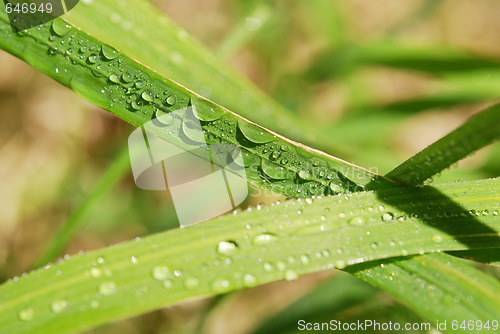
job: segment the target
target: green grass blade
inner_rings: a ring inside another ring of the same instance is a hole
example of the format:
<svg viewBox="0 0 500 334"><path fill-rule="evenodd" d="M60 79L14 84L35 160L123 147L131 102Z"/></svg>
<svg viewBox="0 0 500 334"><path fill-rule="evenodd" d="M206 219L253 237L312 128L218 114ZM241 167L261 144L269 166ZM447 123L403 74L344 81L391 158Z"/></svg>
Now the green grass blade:
<svg viewBox="0 0 500 334"><path fill-rule="evenodd" d="M339 319L338 314L345 313L358 313L363 309L362 305L368 300L375 298L378 291L373 287L349 275L344 275L338 277L334 277L284 309L276 315L272 316L264 321L259 328L252 332L253 334L296 333L299 320L301 320L312 323L317 322L328 322L333 319L345 322L346 319Z"/></svg>
<svg viewBox="0 0 500 334"><path fill-rule="evenodd" d="M424 256L417 256L409 258L379 261L376 271L373 263L365 265L361 264L345 269L356 276L380 287L402 300L420 314L430 320L433 324L447 322L447 332L474 333L488 333L492 330L468 329L457 328L455 332L451 330L452 322L456 321L459 325L464 321L475 320L490 321L498 318L500 311L500 305L498 301L500 282L465 263L461 260L442 254L428 254Z"/></svg>
<svg viewBox="0 0 500 334"><path fill-rule="evenodd" d="M45 24L25 33L15 34L11 32L4 13L0 19L0 47L26 61L32 66L70 88L89 101L108 110L134 125L140 126L164 113L184 108L190 105L196 107L198 117L201 121L207 143L230 143L241 147L248 181L256 185L288 196L299 197L307 197L355 190L375 181L379 185L390 182L367 170L280 136L253 123L210 101L204 99L194 93L138 63L107 45L103 44L91 37L58 19L49 24ZM159 127L154 127L156 135L181 147L190 147L179 136L170 134Z"/></svg>
<svg viewBox="0 0 500 334"><path fill-rule="evenodd" d="M170 19L160 12L148 1L127 0L123 1L113 0L103 0L86 3L82 2L65 17L67 21L102 42L113 46L139 62L149 65L148 67L216 103L224 106L240 115L273 131L284 134L294 140L309 144L317 143L312 134L314 129L304 130L304 122L289 112L259 89L246 78L222 62L193 38L183 29L175 25ZM112 22L112 17L119 17L120 21L116 23ZM265 10L260 15L266 16ZM96 25L96 20L102 24Z"/></svg>
<svg viewBox="0 0 500 334"><path fill-rule="evenodd" d="M426 193L421 189L389 189L381 191L332 196L310 200L296 200L224 217L183 229L163 233L74 257L45 269L36 271L0 286L0 325L7 333L66 333L90 328L109 321L134 315L191 298L212 295L283 279L292 280L305 273L380 259L431 252L496 247L499 241L500 221L497 210L500 190L500 179L444 184L438 188L446 197L453 198L464 210L459 212L447 211L448 217L442 217L442 204L434 192ZM469 290L475 300L482 301L500 294L500 287L490 283L488 290ZM414 212L427 211L435 216L408 215L400 209L406 205ZM500 317L500 306L496 303L488 312ZM490 210L491 214L483 215L484 210ZM396 207L388 204L398 202Z"/></svg>
<svg viewBox="0 0 500 334"><path fill-rule="evenodd" d="M466 123L406 161L388 174L387 177L398 181L408 185L418 185L427 179L440 172L454 163L471 154L483 147L492 143L500 138L500 105L495 105L470 118Z"/></svg>
<svg viewBox="0 0 500 334"><path fill-rule="evenodd" d="M86 216L106 193L114 185L130 170L130 161L127 147L120 152L111 165L102 176L94 188L81 204L70 216L67 220L56 233L51 241L49 241L47 247L36 263L34 267L40 267L53 260L63 249L67 244L83 222Z"/></svg>

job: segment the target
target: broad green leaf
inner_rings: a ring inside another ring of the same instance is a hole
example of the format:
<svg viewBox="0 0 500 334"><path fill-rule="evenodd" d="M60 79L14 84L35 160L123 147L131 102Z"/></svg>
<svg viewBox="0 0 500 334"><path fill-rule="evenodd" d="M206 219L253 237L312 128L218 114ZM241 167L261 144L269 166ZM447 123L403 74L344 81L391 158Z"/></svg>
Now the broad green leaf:
<svg viewBox="0 0 500 334"><path fill-rule="evenodd" d="M88 35L58 19L33 29L16 34L11 32L4 12L0 24L0 47L26 61L32 66L70 88L91 102L110 111L119 117L135 125L140 126L166 113L192 106L196 109L196 117L201 121L207 143L230 143L241 147L247 179L253 184L288 196L303 197L336 193L361 189L370 183L372 187L390 184L388 180L381 178L367 170L285 138L253 123L212 102L207 100L140 64L106 44L101 43ZM150 130L156 135L181 147L190 147L188 143L190 135L182 128L185 136L181 137L163 130L160 125ZM276 178L265 173L262 166L270 161L284 170L284 176Z"/></svg>
<svg viewBox="0 0 500 334"><path fill-rule="evenodd" d="M301 200L292 200L276 205L224 217L190 227L154 235L108 248L73 257L48 267L10 281L0 287L0 323L7 333L67 333L94 327L100 324L192 298L212 295L283 279L292 280L303 274L329 268L343 268L349 265L380 259L442 251L488 248L498 247L500 224L498 209L500 179L443 184L438 188L401 188ZM500 294L500 285L489 283L487 291L479 289L468 291L478 302ZM488 315L500 316L499 303L491 305ZM477 313L477 317L485 319L486 313Z"/></svg>

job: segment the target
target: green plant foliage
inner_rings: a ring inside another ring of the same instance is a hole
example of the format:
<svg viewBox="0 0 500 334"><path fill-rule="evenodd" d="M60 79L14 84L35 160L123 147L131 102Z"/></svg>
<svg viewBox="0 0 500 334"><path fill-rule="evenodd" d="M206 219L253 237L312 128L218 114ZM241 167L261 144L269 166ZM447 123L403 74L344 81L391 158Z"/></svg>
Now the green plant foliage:
<svg viewBox="0 0 500 334"><path fill-rule="evenodd" d="M302 274L328 268L343 268L349 265L380 259L442 251L497 247L499 240L498 207L500 179L454 183L435 188L393 189L290 201L212 220L203 224L163 233L74 257L8 282L0 287L2 302L0 321L9 333L66 333L93 327L99 324L140 313L190 298L218 294L279 280L293 280ZM486 320L488 315L500 313L494 296L500 295L500 284L491 278L488 289L467 290L474 300L490 300L489 313L482 313L472 308L467 312L455 312L456 317L465 314ZM451 303L445 316L438 312L440 319L451 314ZM427 296L422 294L420 301L427 300ZM375 281L383 278L377 274ZM367 276L361 270L358 275Z"/></svg>

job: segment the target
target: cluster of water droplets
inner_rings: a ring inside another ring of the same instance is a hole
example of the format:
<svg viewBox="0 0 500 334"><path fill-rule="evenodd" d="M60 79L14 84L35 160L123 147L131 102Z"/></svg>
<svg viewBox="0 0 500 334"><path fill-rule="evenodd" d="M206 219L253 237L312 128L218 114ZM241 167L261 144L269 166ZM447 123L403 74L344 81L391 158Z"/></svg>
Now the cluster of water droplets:
<svg viewBox="0 0 500 334"><path fill-rule="evenodd" d="M109 109L121 116L124 112L131 113L123 118L138 124L142 124L173 111L193 105L194 115L200 120L207 144L225 142L235 144L242 148L243 159L249 181L291 197L309 197L315 195L325 195L348 191L357 185L331 164L342 164L330 161L319 155L302 148L298 148L258 126L232 115L219 106L199 97L154 73L141 67L108 45L101 44L61 20L54 20L48 30L45 25L28 33L23 33L19 35L33 37L37 43L44 44L59 81L72 87L77 91L92 88L101 94L92 97L94 103ZM190 126L186 125L181 128L187 138L192 137L189 132ZM79 67L79 71L74 70L75 65Z"/></svg>

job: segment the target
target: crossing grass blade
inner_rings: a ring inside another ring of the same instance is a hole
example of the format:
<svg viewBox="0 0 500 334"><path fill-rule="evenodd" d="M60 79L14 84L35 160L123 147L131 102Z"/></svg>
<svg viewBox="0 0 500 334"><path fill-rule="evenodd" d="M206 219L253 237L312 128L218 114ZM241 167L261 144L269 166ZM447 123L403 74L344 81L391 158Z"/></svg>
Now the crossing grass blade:
<svg viewBox="0 0 500 334"><path fill-rule="evenodd" d="M284 279L292 280L303 274L329 268L343 268L357 263L432 252L497 247L500 236L500 219L497 211L500 189L500 179L465 182L443 185L437 188L447 198L453 198L454 202L450 207L434 190L416 189L391 189L303 200L296 200L224 217L183 229L163 233L74 257L0 285L0 325L9 333L67 333L91 328L103 323L141 313L192 298L213 295ZM500 284L493 280L483 289L466 290L475 301L488 301L500 294ZM468 308L475 318L483 319L487 316L500 314L499 303L493 302L487 313ZM430 217L421 216L421 210L430 213ZM489 209L490 215L475 214ZM459 271L446 267L451 275ZM440 216L447 211L447 220ZM407 266L413 268L410 260Z"/></svg>
<svg viewBox="0 0 500 334"><path fill-rule="evenodd" d="M418 185L427 179L447 168L454 163L473 153L479 149L488 145L500 138L500 105L495 105L473 116L461 126L452 132L409 159L388 174L387 177L412 186Z"/></svg>
<svg viewBox="0 0 500 334"><path fill-rule="evenodd" d="M59 20L19 34L11 33L5 14L2 18L0 47L20 57L34 67L75 91L93 103L110 111L119 117L135 125L140 126L168 112L192 106L196 108L196 115L201 121L207 143L230 143L241 147L247 178L251 183L288 196L308 197L312 196L351 191L357 187L363 187L374 181L381 184L390 182L369 171L287 139L257 125L163 77L112 48L99 42L82 32ZM153 129L154 134L181 147L189 147L183 137L170 134L159 126Z"/></svg>

